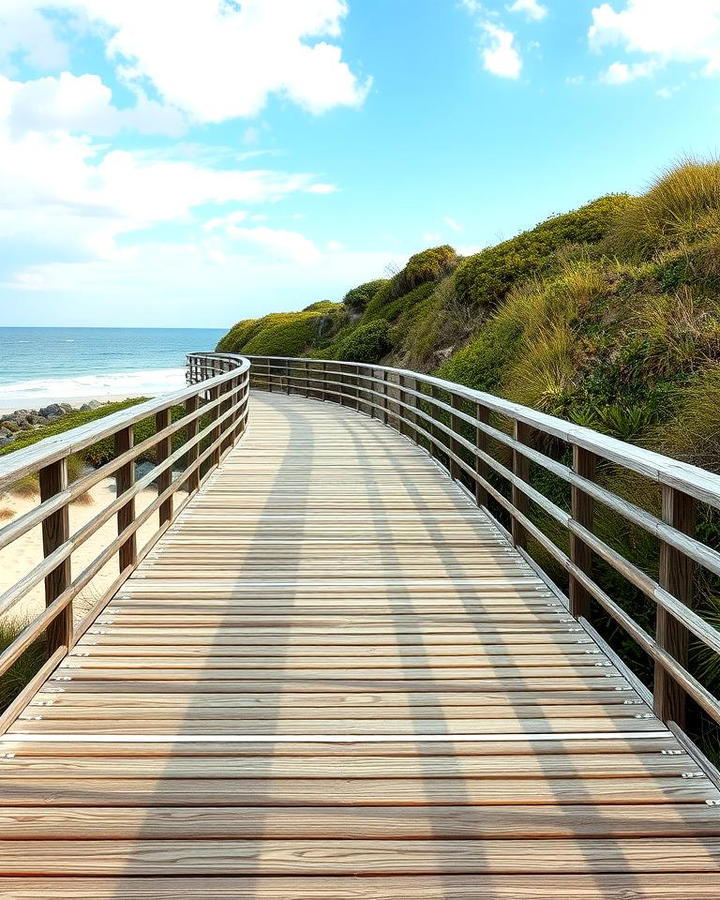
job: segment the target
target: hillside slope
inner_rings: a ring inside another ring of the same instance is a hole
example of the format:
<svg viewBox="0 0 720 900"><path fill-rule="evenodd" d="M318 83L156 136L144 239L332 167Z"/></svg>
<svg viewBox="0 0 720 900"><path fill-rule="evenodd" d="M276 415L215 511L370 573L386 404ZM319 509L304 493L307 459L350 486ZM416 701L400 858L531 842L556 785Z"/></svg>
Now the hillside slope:
<svg viewBox="0 0 720 900"><path fill-rule="evenodd" d="M448 245L414 255L403 270L390 279L374 281L351 290L341 303L319 302L298 313L278 313L238 323L222 340L217 349L235 352L320 357L393 364L436 373L451 380L482 389L720 471L720 253L720 164L687 162L664 175L642 196L612 195L545 222L509 240L462 259Z"/></svg>

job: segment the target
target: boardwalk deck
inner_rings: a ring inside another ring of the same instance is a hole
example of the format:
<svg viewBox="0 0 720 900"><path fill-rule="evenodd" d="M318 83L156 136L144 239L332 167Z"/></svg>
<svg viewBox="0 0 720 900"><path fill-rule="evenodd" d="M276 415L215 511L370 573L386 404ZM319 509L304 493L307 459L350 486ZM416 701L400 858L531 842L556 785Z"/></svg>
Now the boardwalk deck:
<svg viewBox="0 0 720 900"><path fill-rule="evenodd" d="M0 893L3 897L182 898L599 898L706 898L720 896L720 795L607 657L497 530L423 452L381 424L336 406L276 395L254 397L249 431L11 728L0 746Z"/></svg>

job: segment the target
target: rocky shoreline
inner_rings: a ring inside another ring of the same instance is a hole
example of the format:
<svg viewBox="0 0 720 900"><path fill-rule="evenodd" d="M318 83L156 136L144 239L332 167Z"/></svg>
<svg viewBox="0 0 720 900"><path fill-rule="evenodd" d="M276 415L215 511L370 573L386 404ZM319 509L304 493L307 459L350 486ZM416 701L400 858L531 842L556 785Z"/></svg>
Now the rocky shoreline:
<svg viewBox="0 0 720 900"><path fill-rule="evenodd" d="M25 433L56 422L73 413L89 411L99 408L102 404L94 399L77 407L67 403L53 403L38 409L18 409L13 412L0 414L0 449L12 443L20 436Z"/></svg>

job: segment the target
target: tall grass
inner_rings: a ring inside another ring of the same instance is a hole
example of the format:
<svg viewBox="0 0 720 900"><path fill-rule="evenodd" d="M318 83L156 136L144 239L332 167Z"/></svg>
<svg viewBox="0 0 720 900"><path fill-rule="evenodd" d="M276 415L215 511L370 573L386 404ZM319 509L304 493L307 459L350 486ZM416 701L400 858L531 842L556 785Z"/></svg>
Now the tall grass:
<svg viewBox="0 0 720 900"><path fill-rule="evenodd" d="M619 211L607 237L607 249L621 257L636 260L651 259L659 253L686 243L692 243L711 233L716 233L720 225L720 159L703 162L693 159L688 159L667 170L653 182L649 190Z"/></svg>

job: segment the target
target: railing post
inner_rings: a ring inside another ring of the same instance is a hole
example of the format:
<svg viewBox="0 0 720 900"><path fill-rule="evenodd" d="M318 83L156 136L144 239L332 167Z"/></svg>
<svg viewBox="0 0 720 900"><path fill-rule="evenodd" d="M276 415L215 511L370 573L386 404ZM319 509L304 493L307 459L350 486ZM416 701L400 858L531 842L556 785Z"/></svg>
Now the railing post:
<svg viewBox="0 0 720 900"><path fill-rule="evenodd" d="M489 502L489 495L486 489L477 481L475 487L476 504L480 507L487 507ZM477 427L475 440L477 449L487 454L489 445L488 436L480 427ZM476 404L476 418L478 422L486 425L489 424L489 410L480 404ZM489 466L477 456L476 459L476 471L483 479L488 480L490 472Z"/></svg>
<svg viewBox="0 0 720 900"><path fill-rule="evenodd" d="M42 537L44 558L48 556L70 538L69 508L67 504L49 516L42 522ZM67 458L63 458L39 470L39 475L41 503L68 488L68 477ZM72 603L69 603L48 626L46 635L48 655L52 655L60 646L72 647L73 621ZM45 577L45 601L47 607L68 588L71 582L71 561L69 556Z"/></svg>
<svg viewBox="0 0 720 900"><path fill-rule="evenodd" d="M165 461L172 453L172 437L167 437L160 440L156 445L156 461L158 465ZM173 498L172 493L161 505L159 509L159 521L160 527L173 519ZM172 468L168 467L158 474L157 481L158 494L163 493L172 484ZM156 429L158 433L169 426L172 419L171 410L169 408L156 413Z"/></svg>
<svg viewBox="0 0 720 900"><path fill-rule="evenodd" d="M209 456L210 468L218 466L220 462L220 449L218 444ZM213 387L209 392L209 397L211 402L218 400L220 396L220 391L219 387ZM210 419L212 423L216 422L219 416L219 404L212 408L209 413ZM219 425L210 432L209 439L210 443L214 443L219 436Z"/></svg>
<svg viewBox="0 0 720 900"><path fill-rule="evenodd" d="M388 384L387 373L384 369L381 370L383 387L383 411L382 416L384 425L387 425L389 420L388 411Z"/></svg>
<svg viewBox="0 0 720 900"><path fill-rule="evenodd" d="M592 531L594 515L594 500L580 488L572 484L571 489L571 509L573 519L588 530ZM569 579L570 613L577 618L582 617L588 618L592 605L592 596L578 580L571 574ZM573 469L576 474L592 482L596 477L597 457L592 452L573 444ZM591 575L593 566L593 552L576 534L570 534L570 557L572 562L586 574Z"/></svg>
<svg viewBox="0 0 720 900"><path fill-rule="evenodd" d="M463 470L451 456L449 460L450 475L453 480L459 480ZM458 456L460 455L460 446L454 437L450 437L450 449L452 453ZM456 434L458 430L458 424L460 420L453 414L451 414L449 423L451 431ZM453 392L450 398L451 405L454 409L458 408L461 399Z"/></svg>
<svg viewBox="0 0 720 900"><path fill-rule="evenodd" d="M185 433L186 443L198 436L200 421L198 416L186 424ZM199 466L189 474L186 484L188 492L192 493L200 488L200 477ZM194 395L186 400L185 405L185 411L186 415L196 412L199 408L200 404L198 395ZM186 467L189 467L195 463L199 455L199 445L196 444L188 450L186 457Z"/></svg>
<svg viewBox="0 0 720 900"><path fill-rule="evenodd" d="M683 553L661 541L660 550L659 584L676 598L688 606L692 606L695 569L696 565ZM683 690L663 668L660 664L656 662L654 676L654 705L657 716L664 722L674 721L681 728L685 727L687 698ZM696 501L683 492L668 486L662 486L662 517L667 524L688 535L694 534L696 521ZM689 640L688 631L668 612L658 605L656 621L656 642L683 666L687 667Z"/></svg>
<svg viewBox="0 0 720 900"><path fill-rule="evenodd" d="M120 548L118 556L119 569L122 573L129 567L134 567L137 562L137 534L135 531ZM116 491L119 496L131 489L135 483L135 460L131 460L116 471ZM131 450L134 445L134 427L130 426L117 432L114 439L115 455L117 457ZM117 517L118 534L120 534L135 521L135 498L131 497L125 505L118 510Z"/></svg>
<svg viewBox="0 0 720 900"><path fill-rule="evenodd" d="M522 480L528 482L530 473L530 466L528 458L515 449L512 453L512 470L515 475ZM526 494L519 488L513 485L511 494L513 507L519 512L527 516L529 509L529 501ZM533 432L533 428L515 419L513 427L513 437L518 443L530 444ZM511 530L514 546L526 549L528 540L527 531L513 516L511 526Z"/></svg>
<svg viewBox="0 0 720 900"><path fill-rule="evenodd" d="M407 426L404 420L405 416L405 409L401 404L406 403L405 384L405 377L402 375L398 375L398 386L397 409L398 416L397 425L397 429L402 436L407 436Z"/></svg>

